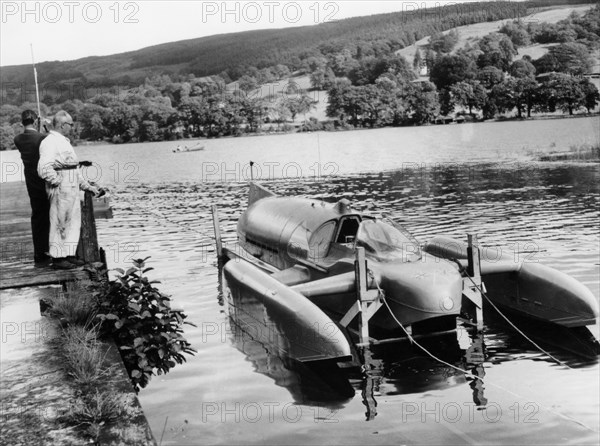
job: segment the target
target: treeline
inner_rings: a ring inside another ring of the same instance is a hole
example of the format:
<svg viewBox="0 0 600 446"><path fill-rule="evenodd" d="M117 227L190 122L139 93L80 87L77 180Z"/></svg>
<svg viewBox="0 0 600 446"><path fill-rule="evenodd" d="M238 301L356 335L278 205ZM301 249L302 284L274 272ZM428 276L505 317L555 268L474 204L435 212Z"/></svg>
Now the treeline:
<svg viewBox="0 0 600 446"><path fill-rule="evenodd" d="M560 110L571 114L580 109L593 110L600 99L597 88L583 75L591 72L593 60L591 54L600 47L600 6L597 5L582 17L574 14L556 24L511 22L503 26L498 33L491 33L472 45L453 51L458 39L454 32L433 34L427 51L423 55L417 51L411 68L405 59L388 55L364 57L360 47L354 52L347 49L333 59L321 59L311 74L311 81L316 88L329 88L328 116L335 119L343 126L366 127L428 123L453 112L457 106L468 110L469 114L480 111L483 119L493 118L498 114L516 109L518 117L533 112L553 112ZM526 56L516 61L517 48L534 42L553 44L548 53L536 60ZM429 70L429 81L415 82L415 71L420 71L424 65Z"/></svg>
<svg viewBox="0 0 600 446"><path fill-rule="evenodd" d="M228 90L223 79L217 76L209 78L191 78L181 82L174 82L167 76L155 76L138 87L124 92L117 90L96 95L88 101L70 100L50 106L42 104L42 116L50 116L59 110L65 110L73 116L75 124L72 136L73 140L104 141L119 143L170 140L192 137L238 136L244 133L257 132L265 122L271 123L272 131L286 131L292 129L287 120L294 120L297 115L308 113L315 103L306 93L290 82L287 94L263 97L249 91L256 85L240 83L238 90ZM13 149L13 136L21 131L20 112L27 107L36 111L37 104L25 103L20 106L5 104L0 107L0 146L2 150Z"/></svg>

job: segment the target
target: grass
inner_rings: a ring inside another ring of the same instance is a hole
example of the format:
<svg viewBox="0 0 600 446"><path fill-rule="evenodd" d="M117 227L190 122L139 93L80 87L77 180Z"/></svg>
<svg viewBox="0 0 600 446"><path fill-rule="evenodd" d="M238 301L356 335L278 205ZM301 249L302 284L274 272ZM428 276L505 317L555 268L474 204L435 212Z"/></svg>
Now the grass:
<svg viewBox="0 0 600 446"><path fill-rule="evenodd" d="M120 395L114 392L103 392L96 388L95 392L91 392L77 398L67 414L62 417L61 421L71 425L84 427L87 434L92 438L96 439L100 436L102 425L116 421L125 414L124 404Z"/></svg>
<svg viewBox="0 0 600 446"><path fill-rule="evenodd" d="M66 372L71 378L76 391L77 398L66 414L59 420L68 425L83 429L84 434L96 440L100 437L103 425L117 421L126 412L125 405L121 394L107 389L114 380L112 379L116 366L105 366L105 360L108 350L103 353L102 345L98 339L99 326L95 325L70 325L63 329L64 336L62 340L61 351L64 360Z"/></svg>
<svg viewBox="0 0 600 446"><path fill-rule="evenodd" d="M63 326L87 326L93 323L96 313L96 299L85 287L83 283L77 281L75 282L67 283L65 291L59 292L53 296L47 304L49 306L48 313L60 321Z"/></svg>
<svg viewBox="0 0 600 446"><path fill-rule="evenodd" d="M68 373L73 379L74 384L84 391L93 388L97 388L107 384L113 371L113 367L105 367L104 365L106 354L102 352L101 344L98 340L98 328L95 326L80 326L74 325L68 327L63 331L64 335L64 341L62 349Z"/></svg>

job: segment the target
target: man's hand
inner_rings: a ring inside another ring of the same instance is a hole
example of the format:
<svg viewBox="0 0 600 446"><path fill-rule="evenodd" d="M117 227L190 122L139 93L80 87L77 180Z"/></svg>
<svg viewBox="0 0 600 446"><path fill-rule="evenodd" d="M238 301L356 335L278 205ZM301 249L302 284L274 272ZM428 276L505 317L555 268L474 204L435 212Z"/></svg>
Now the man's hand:
<svg viewBox="0 0 600 446"><path fill-rule="evenodd" d="M90 186L87 190L93 194L95 196L97 196L99 193L99 189L95 186Z"/></svg>

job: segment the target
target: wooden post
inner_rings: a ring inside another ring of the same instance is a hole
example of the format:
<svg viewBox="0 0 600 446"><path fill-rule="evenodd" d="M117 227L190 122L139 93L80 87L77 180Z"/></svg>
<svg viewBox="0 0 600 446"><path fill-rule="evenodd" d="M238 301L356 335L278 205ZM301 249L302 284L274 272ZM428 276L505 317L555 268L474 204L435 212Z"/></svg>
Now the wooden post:
<svg viewBox="0 0 600 446"><path fill-rule="evenodd" d="M481 290L483 285L482 285L480 265L480 254L477 237L475 234L468 234L468 245L467 249L468 261L467 273L471 279L464 279L470 281L467 285L471 292L468 295L469 299L475 304L477 328L480 332L483 328L483 321L482 298Z"/></svg>
<svg viewBox="0 0 600 446"><path fill-rule="evenodd" d="M368 308L367 291L366 263L364 247L357 247L356 251L355 270L355 275L357 300L360 304L359 325L359 342L362 344L368 344L369 340L369 332L367 312Z"/></svg>
<svg viewBox="0 0 600 446"><path fill-rule="evenodd" d="M358 346L368 346L371 340L369 336L369 329L368 325L371 318L383 304L382 297L377 290L368 290L367 270L368 271L365 255L365 249L362 247L357 247L355 261L355 280L356 300L339 322L340 326L347 327L354 318L358 315L359 341Z"/></svg>
<svg viewBox="0 0 600 446"><path fill-rule="evenodd" d="M212 205L211 208L215 236L217 255L219 259L222 257L222 242L220 230L220 226L218 216L218 209L216 205Z"/></svg>
<svg viewBox="0 0 600 446"><path fill-rule="evenodd" d="M87 263L100 262L101 258L98 245L98 241L93 206L92 192L85 191L84 200L81 207L81 225L80 238L77 250L77 257Z"/></svg>

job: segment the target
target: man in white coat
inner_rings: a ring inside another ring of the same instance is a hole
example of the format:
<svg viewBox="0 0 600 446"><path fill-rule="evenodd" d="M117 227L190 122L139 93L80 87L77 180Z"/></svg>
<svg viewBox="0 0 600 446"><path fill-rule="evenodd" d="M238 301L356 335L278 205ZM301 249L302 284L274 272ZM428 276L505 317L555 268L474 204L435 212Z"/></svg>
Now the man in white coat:
<svg viewBox="0 0 600 446"><path fill-rule="evenodd" d="M75 256L80 234L81 220L80 189L91 191L94 195L98 194L98 189L87 182L81 174L76 154L67 137L71 132L74 124L71 116L66 111L60 111L55 114L53 121L53 129L40 145L40 157L38 165L38 174L46 183L46 190L50 203L49 215L50 219L49 254L53 261L53 267L59 269L67 269L74 268L79 262Z"/></svg>

